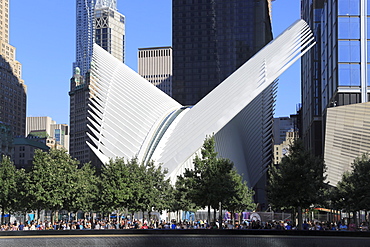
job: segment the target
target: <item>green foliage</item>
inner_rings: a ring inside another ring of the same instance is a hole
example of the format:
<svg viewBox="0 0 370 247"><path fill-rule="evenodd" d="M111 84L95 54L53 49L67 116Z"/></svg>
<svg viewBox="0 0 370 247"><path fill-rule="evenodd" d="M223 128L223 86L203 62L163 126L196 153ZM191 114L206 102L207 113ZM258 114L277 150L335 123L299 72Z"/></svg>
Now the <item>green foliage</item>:
<svg viewBox="0 0 370 247"><path fill-rule="evenodd" d="M17 203L17 194L18 190L17 189L18 173L12 161L7 156L3 156L0 163L0 208L2 213L2 217L1 219L3 224L4 217L4 213L12 211Z"/></svg>
<svg viewBox="0 0 370 247"><path fill-rule="evenodd" d="M131 212L145 211L150 212L154 209L160 211L169 208L168 202L169 200L169 196L172 190L169 180L165 180L165 176L168 172L162 169L162 166L155 166L153 162L150 162L146 165L139 163L136 157L126 162L121 158L117 158L115 161L111 160L109 164L102 171L101 194L102 192L102 210L107 211L111 211L115 209L123 210L127 208Z"/></svg>
<svg viewBox="0 0 370 247"><path fill-rule="evenodd" d="M66 199L64 209L75 212L79 210L86 211L91 211L96 210L97 201L101 198L99 194L100 192L98 188L99 178L96 174L95 168L89 163L85 163L80 169L75 169L71 177L74 181L71 187L70 197Z"/></svg>
<svg viewBox="0 0 370 247"><path fill-rule="evenodd" d="M156 167L153 162L149 162L146 166L146 174L144 178L145 183L145 187L147 191L145 195L147 203L147 207L146 211L150 212L153 209L160 212L163 210L170 208L169 204L173 191L173 187L172 187L169 179L165 179L166 173L167 175L167 170L163 169L161 165Z"/></svg>
<svg viewBox="0 0 370 247"><path fill-rule="evenodd" d="M247 187L246 183L242 183L242 177L233 169L234 165L230 160L222 158L217 158L217 152L215 152L215 142L213 137L207 137L201 150L202 157L196 157L193 162L194 164L194 169L186 169L183 176L179 176L175 186L180 191L176 194L179 201L177 207L184 210L188 210L194 206L202 208L209 206L215 209L219 208L219 203L222 203L223 207L235 210L244 210L254 208L254 204L252 201L253 192ZM191 203L185 201L190 199ZM179 195L178 193L183 193L183 195Z"/></svg>
<svg viewBox="0 0 370 247"><path fill-rule="evenodd" d="M302 141L297 140L290 148L290 152L289 156L285 156L277 167L272 166L269 172L269 178L268 195L270 203L276 208L299 208L297 207L307 208L313 204L321 203L322 194L324 190L325 184L324 182L325 178L324 174L326 167L323 159L316 157L304 148Z"/></svg>
<svg viewBox="0 0 370 247"><path fill-rule="evenodd" d="M190 178L185 178L185 177L181 175L179 176L178 176L175 184L175 188L173 192L173 197L171 201L171 206L169 210L172 212L175 212L180 210L187 211L195 211L200 208L198 207L197 207L195 203L192 202L190 195L191 191L189 185L188 187L189 179Z"/></svg>
<svg viewBox="0 0 370 247"><path fill-rule="evenodd" d="M255 210L256 206L256 205L253 200L254 191L247 186L247 182L243 180L242 176L238 174L236 170L234 168L231 172L231 176L233 181L235 185L234 190L232 194L232 196L229 201L227 201L225 206L229 211L234 212L241 212L245 210L251 210L251 211Z"/></svg>
<svg viewBox="0 0 370 247"><path fill-rule="evenodd" d="M78 161L72 158L63 150L52 149L47 152L39 150L35 151L33 166L29 175L29 191L28 196L32 203L33 201L32 209L48 209L53 210L68 209L72 209L71 198L75 197L77 192L78 193L83 191L77 191L79 181L76 175L78 165Z"/></svg>
<svg viewBox="0 0 370 247"><path fill-rule="evenodd" d="M101 209L106 212L116 209L124 210L128 205L128 201L132 196L132 191L130 187L130 181L129 170L123 158L118 158L115 160L110 160L109 164L105 166L102 170L101 177Z"/></svg>
<svg viewBox="0 0 370 247"><path fill-rule="evenodd" d="M352 175L351 181L353 185L354 191L355 192L351 195L355 198L357 207L355 208L358 210L370 210L370 154L366 153L356 159L352 165L353 170Z"/></svg>
<svg viewBox="0 0 370 247"><path fill-rule="evenodd" d="M350 212L361 210L370 210L370 155L366 153L355 159L352 165L352 171L345 172L342 177L342 180L338 182L337 186L333 195L333 200L338 208L344 209L345 211Z"/></svg>

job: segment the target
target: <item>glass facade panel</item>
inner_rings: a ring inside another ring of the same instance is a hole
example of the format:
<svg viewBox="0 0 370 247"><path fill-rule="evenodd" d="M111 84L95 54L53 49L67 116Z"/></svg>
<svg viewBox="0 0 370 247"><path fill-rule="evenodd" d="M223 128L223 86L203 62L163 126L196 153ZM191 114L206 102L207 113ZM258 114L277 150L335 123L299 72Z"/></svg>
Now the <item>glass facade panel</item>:
<svg viewBox="0 0 370 247"><path fill-rule="evenodd" d="M339 17L338 20L338 38L341 39L360 39L360 18L358 17Z"/></svg>
<svg viewBox="0 0 370 247"><path fill-rule="evenodd" d="M246 0L215 1L207 0L192 1L174 0L172 2L173 15L172 18L172 43L174 51L173 62L173 98L184 105L191 105L195 104L257 52L261 48L271 40L272 36L269 15L267 8L261 8L268 1ZM200 67L207 70L207 72L198 71ZM185 71L185 67L190 72Z"/></svg>
<svg viewBox="0 0 370 247"><path fill-rule="evenodd" d="M339 64L339 86L360 86L360 65L358 64Z"/></svg>
<svg viewBox="0 0 370 247"><path fill-rule="evenodd" d="M339 41L339 46L338 50L339 62L360 62L360 42L358 41Z"/></svg>
<svg viewBox="0 0 370 247"><path fill-rule="evenodd" d="M338 14L341 15L359 15L360 9L360 0L338 0Z"/></svg>

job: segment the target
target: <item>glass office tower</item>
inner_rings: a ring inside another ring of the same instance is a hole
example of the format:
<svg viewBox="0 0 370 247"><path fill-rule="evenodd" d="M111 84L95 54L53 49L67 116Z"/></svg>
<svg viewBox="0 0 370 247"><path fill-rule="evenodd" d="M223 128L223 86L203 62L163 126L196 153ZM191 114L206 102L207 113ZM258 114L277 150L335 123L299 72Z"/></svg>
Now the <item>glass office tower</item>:
<svg viewBox="0 0 370 247"><path fill-rule="evenodd" d="M88 71L91 61L92 51L94 40L94 7L97 0L76 0L76 61L73 65L73 71L77 67L81 69L81 74L84 75Z"/></svg>
<svg viewBox="0 0 370 247"><path fill-rule="evenodd" d="M172 22L173 34L172 42L173 48L173 97L179 102L184 105L194 105L240 66L256 53L260 49L272 39L270 16L270 0L230 0L226 1L222 0L204 0L200 1L188 0L173 0L173 24Z"/></svg>
<svg viewBox="0 0 370 247"><path fill-rule="evenodd" d="M173 98L183 105L194 105L249 59L272 39L270 12L271 0L173 0L172 44L173 48L173 77L172 92ZM239 163L240 167L249 167L252 163L257 164L265 170L272 160L272 134L274 89L272 85L256 98L253 104L256 110L252 111L249 107L240 112L229 125L215 135L216 145L216 151L222 156ZM264 190L265 181L263 174L255 174L255 177L263 177L259 182L253 184L255 192L255 199L263 209L266 204ZM226 145L232 149L243 154L247 161L239 161L223 152L221 145ZM239 133L242 137L238 143L226 134L231 128L234 133ZM259 127L263 130L259 133L252 131Z"/></svg>
<svg viewBox="0 0 370 247"><path fill-rule="evenodd" d="M317 43L316 47L307 53L302 59L302 109L303 137L306 145L318 155L323 154L324 144L324 140L326 125L325 121L327 109L331 107L335 107L367 102L369 98L367 90L369 83L367 71L368 67L369 53L368 49L369 17L369 5L368 0L302 0L302 18L308 22L314 32Z"/></svg>

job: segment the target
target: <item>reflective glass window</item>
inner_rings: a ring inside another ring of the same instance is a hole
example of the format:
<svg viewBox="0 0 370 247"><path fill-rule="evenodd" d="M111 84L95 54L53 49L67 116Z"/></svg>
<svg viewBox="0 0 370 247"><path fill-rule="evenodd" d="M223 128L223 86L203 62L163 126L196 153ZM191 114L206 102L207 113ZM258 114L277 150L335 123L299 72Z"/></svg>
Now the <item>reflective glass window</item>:
<svg viewBox="0 0 370 247"><path fill-rule="evenodd" d="M358 41L339 41L338 43L339 45L338 50L339 62L360 62L360 42Z"/></svg>
<svg viewBox="0 0 370 247"><path fill-rule="evenodd" d="M360 18L358 17L339 17L338 20L339 24L338 25L338 38L341 39L359 39L360 37Z"/></svg>
<svg viewBox="0 0 370 247"><path fill-rule="evenodd" d="M360 86L360 65L358 64L339 64L339 86Z"/></svg>
<svg viewBox="0 0 370 247"><path fill-rule="evenodd" d="M338 0L338 14L341 15L359 15L360 13L360 0Z"/></svg>

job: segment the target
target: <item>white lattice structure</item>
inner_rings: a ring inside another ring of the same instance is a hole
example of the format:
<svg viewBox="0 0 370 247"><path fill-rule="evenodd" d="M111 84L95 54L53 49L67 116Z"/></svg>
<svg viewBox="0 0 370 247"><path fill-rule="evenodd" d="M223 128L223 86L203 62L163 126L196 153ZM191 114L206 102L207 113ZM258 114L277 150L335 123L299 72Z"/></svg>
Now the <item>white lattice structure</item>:
<svg viewBox="0 0 370 247"><path fill-rule="evenodd" d="M120 157L131 158L136 156L142 161L153 160L164 165L169 170L169 175L173 180L177 175L182 173L185 167L190 167L195 153L199 151L206 137L214 133L216 135L217 149L222 156L231 159L239 171L243 173L250 186L254 186L263 174L265 167L272 160L265 160L264 154L270 153L271 141L271 135L264 133L272 126L272 121L267 121L272 114L273 108L262 107L265 104L269 105L273 102L274 80L314 45L312 34L305 22L301 20L295 23L276 39L271 42L193 107L184 107L99 47L94 45L93 65L91 69L92 76L90 89L91 95L91 115L89 127L91 131L89 146L101 160L104 164L111 158Z"/></svg>

